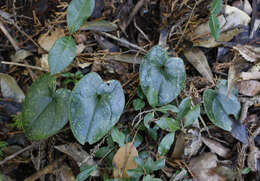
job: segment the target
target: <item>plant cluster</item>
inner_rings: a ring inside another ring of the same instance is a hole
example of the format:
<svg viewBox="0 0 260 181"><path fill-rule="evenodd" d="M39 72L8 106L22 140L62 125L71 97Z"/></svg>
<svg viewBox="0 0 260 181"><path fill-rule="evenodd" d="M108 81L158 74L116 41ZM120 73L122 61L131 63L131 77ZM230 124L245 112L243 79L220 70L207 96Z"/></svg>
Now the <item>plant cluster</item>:
<svg viewBox="0 0 260 181"><path fill-rule="evenodd" d="M112 80L104 82L100 76L94 72L83 75L79 73L63 73L67 83L73 82L75 86L72 91L64 88L56 89L56 81L55 74L62 72L73 60L76 55L76 44L72 36L67 36L59 38L50 51L48 57L50 72L39 77L31 86L28 91L23 105L22 114L22 122L25 134L28 137L32 140L38 140L45 139L57 133L69 120L71 129L77 141L83 145L86 143L93 144L98 142L111 131L112 142L105 147L101 147L96 154L103 155L111 150L111 143L116 142L121 148L125 143L126 139L125 134L114 127L119 120L125 105L125 96L121 84L116 80ZM200 105L193 105L190 97L184 98L178 106L174 101L185 86L186 73L183 61L179 58L169 57L167 51L159 46L155 46L149 50L140 66L140 86L137 93L139 98L134 100L133 104L135 110L139 110L145 107L145 99L152 108L147 113L144 117L143 122L144 128L153 139L157 141L157 133L158 129L164 130L168 132L162 139L158 147L159 157L164 155L169 151L174 140L175 133L177 130L181 131L185 128L193 124L200 116ZM240 104L236 96L237 92L233 89L228 97L226 81L222 80L218 84L215 90L208 89L204 92L203 97L204 107L209 119L217 126L227 131L231 131L233 122L228 116L233 114L236 119L239 115L240 109ZM95 3L95 0L72 0L67 11L67 22L69 31L73 33L80 28L93 11ZM165 163L164 159L153 161L151 157L147 156L142 158L138 157L134 158L139 168L127 172L128 175L137 180L144 176L143 181L152 180L161 180L152 178L151 173L164 167ZM77 180L85 180L97 166L83 166ZM211 14L211 27L215 27L215 16L219 11L219 2L215 5L215 0L212 5ZM161 116L155 118L155 114Z"/></svg>

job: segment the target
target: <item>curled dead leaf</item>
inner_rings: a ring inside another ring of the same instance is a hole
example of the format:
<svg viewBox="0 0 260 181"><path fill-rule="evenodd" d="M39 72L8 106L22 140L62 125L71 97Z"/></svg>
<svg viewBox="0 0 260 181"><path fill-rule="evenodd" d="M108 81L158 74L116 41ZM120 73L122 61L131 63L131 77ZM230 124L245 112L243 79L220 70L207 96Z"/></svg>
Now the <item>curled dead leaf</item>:
<svg viewBox="0 0 260 181"><path fill-rule="evenodd" d="M52 47L54 45L55 41L61 37L65 36L64 31L63 29L58 28L56 29L52 32L47 32L43 34L42 33L38 39L38 42L39 44L44 50L49 51Z"/></svg>
<svg viewBox="0 0 260 181"><path fill-rule="evenodd" d="M138 156L138 152L132 142L130 143L128 143L121 147L119 149L114 156L112 163L113 163L114 167L113 173L114 177L115 178L119 178L124 177L122 178L127 178L129 177L126 172L129 169L134 169L138 167L138 166L133 158Z"/></svg>

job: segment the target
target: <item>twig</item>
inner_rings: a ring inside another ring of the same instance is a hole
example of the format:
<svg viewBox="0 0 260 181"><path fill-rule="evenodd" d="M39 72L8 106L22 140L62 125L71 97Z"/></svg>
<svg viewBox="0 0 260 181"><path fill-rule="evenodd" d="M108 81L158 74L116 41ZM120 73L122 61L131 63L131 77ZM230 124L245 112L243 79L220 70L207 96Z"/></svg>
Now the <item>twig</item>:
<svg viewBox="0 0 260 181"><path fill-rule="evenodd" d="M134 25L136 28L144 37L150 44L151 42L147 35L138 27L136 23L136 19L134 17Z"/></svg>
<svg viewBox="0 0 260 181"><path fill-rule="evenodd" d="M177 49L180 43L181 42L186 31L190 22L192 16L193 16L195 8L196 8L197 4L196 0L195 3L195 4L189 17L188 21L185 26L184 31L183 30L182 34L175 47L175 51Z"/></svg>
<svg viewBox="0 0 260 181"><path fill-rule="evenodd" d="M10 62L3 61L0 63L4 64L13 65L24 67L25 67L38 70L46 72L49 72L49 70L39 67L30 65L28 65L20 63Z"/></svg>
<svg viewBox="0 0 260 181"><path fill-rule="evenodd" d="M240 123L241 123L246 119L248 110L249 107L255 104L260 103L260 96L256 96L252 98L244 98L246 97L239 98L239 101L243 103L242 109L241 110L240 119Z"/></svg>
<svg viewBox="0 0 260 181"><path fill-rule="evenodd" d="M101 34L107 37L115 40L121 43L122 45L123 46L124 46L128 48L130 47L141 51L142 52L147 53L145 52L147 51L142 48L134 44L129 42L126 40L118 38L117 37L105 32L98 32Z"/></svg>
<svg viewBox="0 0 260 181"><path fill-rule="evenodd" d="M121 28L125 34L125 31L128 25L129 25L133 18L141 7L142 7L145 1L146 0L139 0L135 6L133 10L130 14L128 20L126 24L122 24L121 27Z"/></svg>
<svg viewBox="0 0 260 181"><path fill-rule="evenodd" d="M5 158L4 160L0 161L0 165L2 165L8 161L14 158L20 154L26 151L31 149L39 144L40 144L40 142L36 142L19 151Z"/></svg>
<svg viewBox="0 0 260 181"><path fill-rule="evenodd" d="M6 29L2 22L1 21L0 19L0 28L5 35L11 43L15 50L18 51L20 49L16 42L9 33Z"/></svg>
<svg viewBox="0 0 260 181"><path fill-rule="evenodd" d="M32 175L24 180L25 181L33 181L44 175L51 173L57 169L61 166L61 162L66 158L66 155L63 156L57 160L53 162L41 170Z"/></svg>

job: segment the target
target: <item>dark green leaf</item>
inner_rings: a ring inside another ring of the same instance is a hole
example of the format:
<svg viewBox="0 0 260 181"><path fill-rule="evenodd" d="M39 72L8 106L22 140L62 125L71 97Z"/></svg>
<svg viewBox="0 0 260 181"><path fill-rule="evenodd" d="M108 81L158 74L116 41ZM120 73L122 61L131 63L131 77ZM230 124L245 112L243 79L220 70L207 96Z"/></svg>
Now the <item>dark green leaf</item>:
<svg viewBox="0 0 260 181"><path fill-rule="evenodd" d="M135 169L129 169L126 171L127 175L131 177L137 179L135 180L139 180L139 178L144 174L142 169L143 168L139 167Z"/></svg>
<svg viewBox="0 0 260 181"><path fill-rule="evenodd" d="M157 106L161 106L169 103L177 97L184 86L186 77L185 70L183 62L180 58L170 58L165 50L159 46L154 46L147 54L144 59L140 67L140 83L143 91L147 98L150 105L154 107Z"/></svg>
<svg viewBox="0 0 260 181"><path fill-rule="evenodd" d="M133 100L133 104L134 110L139 110L145 107L145 102L141 99L138 98Z"/></svg>
<svg viewBox="0 0 260 181"><path fill-rule="evenodd" d="M216 15L220 13L222 6L223 0L213 0L213 2L211 4L210 10L210 14L215 14Z"/></svg>
<svg viewBox="0 0 260 181"><path fill-rule="evenodd" d="M67 11L67 20L68 28L71 33L73 33L76 31L84 24L88 17L90 17L94 9L95 5L95 0L72 0L69 5Z"/></svg>
<svg viewBox="0 0 260 181"><path fill-rule="evenodd" d="M140 99L144 99L145 97L145 96L142 90L141 86L138 86L137 90L137 94Z"/></svg>
<svg viewBox="0 0 260 181"><path fill-rule="evenodd" d="M60 72L63 70L72 62L76 55L76 44L73 38L69 36L64 36L66 37L62 37L57 40L54 45L49 52L48 59L48 61L50 69L51 74L55 74Z"/></svg>
<svg viewBox="0 0 260 181"><path fill-rule="evenodd" d="M243 169L241 173L244 175L248 174L251 170L249 167L247 167Z"/></svg>
<svg viewBox="0 0 260 181"><path fill-rule="evenodd" d="M154 112L153 112L146 114L144 117L144 124L147 129L151 128L150 127L149 122L153 120L154 118Z"/></svg>
<svg viewBox="0 0 260 181"><path fill-rule="evenodd" d="M149 175L148 175L144 177L143 180L144 181L163 181L161 179L157 178L153 178Z"/></svg>
<svg viewBox="0 0 260 181"><path fill-rule="evenodd" d="M124 133L120 132L117 128L114 127L111 131L111 136L114 142L118 143L121 148L125 143L124 144L125 140L125 136Z"/></svg>
<svg viewBox="0 0 260 181"><path fill-rule="evenodd" d="M154 162L151 157L148 157L148 158L145 162L142 167L143 167L144 170L145 168L145 173L149 173L148 174L153 172L154 171L162 169L165 165L165 159L160 159Z"/></svg>
<svg viewBox="0 0 260 181"><path fill-rule="evenodd" d="M163 113L169 113L166 111L170 111L174 113L175 113L179 112L179 110L176 106L169 104L158 108L157 111L159 111Z"/></svg>
<svg viewBox="0 0 260 181"><path fill-rule="evenodd" d="M232 121L229 117L229 115L233 115L237 120L239 118L240 108L240 103L237 98L236 95L237 95L237 91L233 88L230 94L227 98L227 82L226 80L222 80L218 82L218 84L216 90L208 89L203 93L204 108L209 118L214 124L223 129L229 131L231 131L232 127Z"/></svg>
<svg viewBox="0 0 260 181"><path fill-rule="evenodd" d="M117 25L108 21L104 20L100 20L96 21L87 22L79 29L82 30L91 30L103 32L109 32L117 30Z"/></svg>
<svg viewBox="0 0 260 181"><path fill-rule="evenodd" d="M192 125L195 120L197 120L200 114L200 106L199 104L194 107L185 115L184 120L184 127L186 127Z"/></svg>
<svg viewBox="0 0 260 181"><path fill-rule="evenodd" d="M215 14L211 14L213 15L210 15L209 20L209 25L212 35L215 39L216 40L218 40L220 33L220 26L219 21L216 15Z"/></svg>
<svg viewBox="0 0 260 181"><path fill-rule="evenodd" d="M69 101L70 91L65 89L58 89L56 92L56 81L54 77L48 74L45 74L39 78L32 84L27 93L25 100L23 104L22 115L23 126L26 136L33 140L38 140L48 138L56 133L67 123L68 119Z"/></svg>
<svg viewBox="0 0 260 181"><path fill-rule="evenodd" d="M139 134L137 133L134 141L134 145L136 148L141 145L143 141L143 137Z"/></svg>
<svg viewBox="0 0 260 181"><path fill-rule="evenodd" d="M180 129L179 124L179 122L171 118L165 117L161 117L160 119L156 121L156 123L160 128L165 130L169 129L168 131L174 132L179 129Z"/></svg>
<svg viewBox="0 0 260 181"><path fill-rule="evenodd" d="M170 149L172 144L173 144L175 133L168 133L161 141L159 145L158 150L160 156L167 154L167 153Z"/></svg>
<svg viewBox="0 0 260 181"><path fill-rule="evenodd" d="M99 148L95 154L95 157L99 158L103 158L106 154L107 156L107 152L108 153L114 148L111 148L107 146L105 147L103 147Z"/></svg>
<svg viewBox="0 0 260 181"><path fill-rule="evenodd" d="M124 109L125 99L122 87L118 81L112 80L104 83L101 78L97 73L89 73L82 78L77 84L73 90L71 95L70 102L70 122L72 131L77 140L82 144L86 142L92 144L100 140L104 135L110 131L112 127L116 124L120 117Z"/></svg>
<svg viewBox="0 0 260 181"><path fill-rule="evenodd" d="M81 167L80 168L80 172L77 176L75 181L83 181L87 179L93 171L95 171L97 167L96 165L92 166L85 165Z"/></svg>
<svg viewBox="0 0 260 181"><path fill-rule="evenodd" d="M176 120L178 120L178 121L184 118L185 116L189 111L191 107L191 101L190 97L186 97L186 98L182 100L180 105L179 106L179 112L178 112Z"/></svg>

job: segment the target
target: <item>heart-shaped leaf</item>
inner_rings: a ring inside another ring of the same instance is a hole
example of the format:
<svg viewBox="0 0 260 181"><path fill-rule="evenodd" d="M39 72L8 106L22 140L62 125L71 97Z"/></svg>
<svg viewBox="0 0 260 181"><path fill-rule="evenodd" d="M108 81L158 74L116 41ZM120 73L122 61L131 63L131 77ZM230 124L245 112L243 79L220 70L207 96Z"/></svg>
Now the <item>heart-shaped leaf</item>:
<svg viewBox="0 0 260 181"><path fill-rule="evenodd" d="M92 144L98 141L116 124L120 117L122 113L124 107L125 101L123 90L119 82L114 80L109 81L104 83L101 78L97 73L89 73L82 78L77 84L73 90L71 95L70 102L70 122L72 131L77 140L82 144L86 142Z"/></svg>
<svg viewBox="0 0 260 181"><path fill-rule="evenodd" d="M225 130L230 131L232 130L232 121L229 117L229 115L233 115L237 120L239 118L240 110L241 106L239 101L236 96L237 92L233 87L229 96L227 96L227 81L225 80L220 80L218 83L216 90L208 89L203 93L204 108L210 120L217 126Z"/></svg>
<svg viewBox="0 0 260 181"><path fill-rule="evenodd" d="M66 89L58 89L56 92L56 81L54 77L49 74L45 74L35 81L31 86L28 91L23 104L22 113L22 118L24 131L26 136L33 140L38 140L48 138L56 133L67 123L68 119L68 112L69 108L68 105L70 95L70 91Z"/></svg>
<svg viewBox="0 0 260 181"><path fill-rule="evenodd" d="M95 5L95 0L72 0L68 7L67 14L67 20L68 28L71 33L73 33L76 31L84 24L88 17L90 17L94 9Z"/></svg>
<svg viewBox="0 0 260 181"><path fill-rule="evenodd" d="M54 45L49 52L48 59L48 61L50 69L51 74L55 74L60 72L64 69L72 62L76 55L76 44L73 38L69 36L64 36L66 37L62 37L57 40Z"/></svg>
<svg viewBox="0 0 260 181"><path fill-rule="evenodd" d="M170 58L165 50L159 46L155 46L148 52L143 61L140 67L140 83L143 91L147 98L150 105L154 107L158 105L159 106L167 104L174 100L177 97L184 86L186 76L185 72L185 68L183 62L180 58Z"/></svg>

